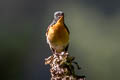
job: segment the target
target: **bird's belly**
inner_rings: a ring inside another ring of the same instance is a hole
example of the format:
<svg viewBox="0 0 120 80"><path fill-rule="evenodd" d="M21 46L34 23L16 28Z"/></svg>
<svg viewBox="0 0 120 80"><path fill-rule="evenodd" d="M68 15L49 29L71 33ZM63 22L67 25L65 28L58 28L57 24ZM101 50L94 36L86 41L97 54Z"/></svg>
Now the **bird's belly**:
<svg viewBox="0 0 120 80"><path fill-rule="evenodd" d="M51 29L49 30L50 34L49 32L48 37L51 43L56 43L54 44L58 45L56 44L61 45L68 42L69 38L68 32L65 30L67 29L61 28L57 29Z"/></svg>

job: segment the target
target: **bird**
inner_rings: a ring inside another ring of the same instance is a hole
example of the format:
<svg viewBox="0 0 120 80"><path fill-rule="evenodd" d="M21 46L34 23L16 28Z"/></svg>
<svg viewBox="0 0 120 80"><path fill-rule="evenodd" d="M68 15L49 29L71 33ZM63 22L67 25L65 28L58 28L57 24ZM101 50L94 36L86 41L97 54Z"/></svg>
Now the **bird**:
<svg viewBox="0 0 120 80"><path fill-rule="evenodd" d="M51 49L53 53L60 54L58 53L65 52L65 54L68 50L69 42L69 35L70 33L67 27L64 22L64 15L63 11L56 11L54 14L54 18L52 22L48 27L46 33L46 37L48 45L49 43L50 49Z"/></svg>

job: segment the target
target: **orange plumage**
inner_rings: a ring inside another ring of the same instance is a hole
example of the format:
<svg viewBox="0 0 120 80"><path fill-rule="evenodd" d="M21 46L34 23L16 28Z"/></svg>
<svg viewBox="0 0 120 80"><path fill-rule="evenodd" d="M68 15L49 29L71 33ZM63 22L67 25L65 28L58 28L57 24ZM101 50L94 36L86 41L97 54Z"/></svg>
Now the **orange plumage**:
<svg viewBox="0 0 120 80"><path fill-rule="evenodd" d="M50 47L54 53L66 52L68 47L69 41L69 32L65 24L64 23L64 15L61 14L63 13L59 14L59 12L57 13L60 15L57 21L53 24L49 26L47 32L46 33L47 41Z"/></svg>

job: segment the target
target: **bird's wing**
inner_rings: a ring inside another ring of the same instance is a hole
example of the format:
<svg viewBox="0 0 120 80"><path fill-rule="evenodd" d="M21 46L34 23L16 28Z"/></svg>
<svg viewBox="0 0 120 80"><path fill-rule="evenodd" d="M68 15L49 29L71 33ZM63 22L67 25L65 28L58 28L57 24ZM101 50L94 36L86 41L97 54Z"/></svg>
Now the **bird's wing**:
<svg viewBox="0 0 120 80"><path fill-rule="evenodd" d="M65 27L68 33L69 35L70 33L70 32L66 25L64 24Z"/></svg>
<svg viewBox="0 0 120 80"><path fill-rule="evenodd" d="M46 37L48 34L48 30L49 32L50 25L49 25L46 31Z"/></svg>
<svg viewBox="0 0 120 80"><path fill-rule="evenodd" d="M49 28L53 26L56 22L54 19L52 22L48 27L46 33L46 37L48 34Z"/></svg>

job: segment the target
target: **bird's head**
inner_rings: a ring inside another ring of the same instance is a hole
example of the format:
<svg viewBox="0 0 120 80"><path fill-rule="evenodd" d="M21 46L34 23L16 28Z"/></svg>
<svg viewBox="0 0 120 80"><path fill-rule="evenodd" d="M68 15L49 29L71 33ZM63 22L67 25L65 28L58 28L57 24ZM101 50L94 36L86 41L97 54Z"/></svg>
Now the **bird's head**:
<svg viewBox="0 0 120 80"><path fill-rule="evenodd" d="M56 11L54 14L54 19L57 21L62 18L64 17L64 13L61 11Z"/></svg>

